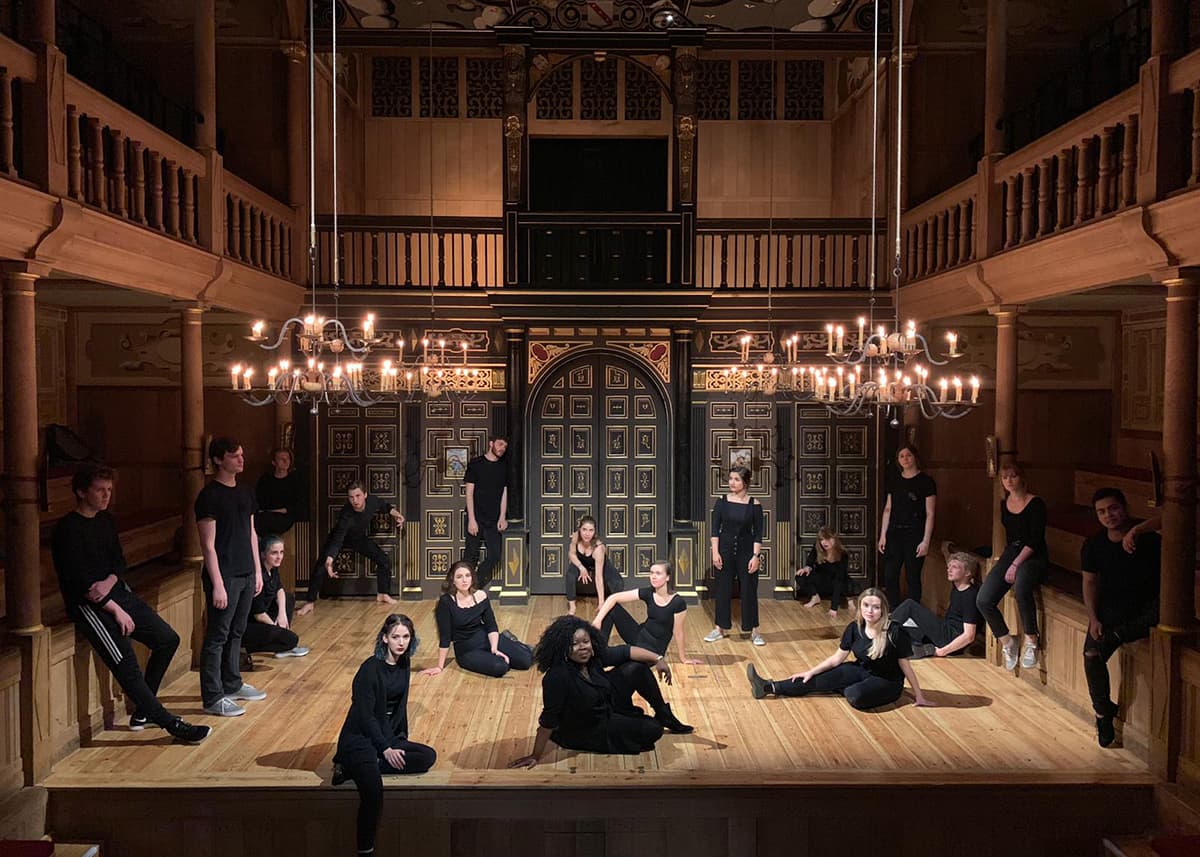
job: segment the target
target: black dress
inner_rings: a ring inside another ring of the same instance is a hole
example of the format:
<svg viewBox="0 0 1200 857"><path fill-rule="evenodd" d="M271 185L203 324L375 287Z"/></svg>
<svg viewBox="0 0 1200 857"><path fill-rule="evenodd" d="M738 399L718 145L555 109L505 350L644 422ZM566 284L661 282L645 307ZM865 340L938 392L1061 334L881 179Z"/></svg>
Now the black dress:
<svg viewBox="0 0 1200 857"><path fill-rule="evenodd" d="M758 575L749 573L748 564L754 553L754 545L762 542L763 522L762 507L752 497L748 503L733 503L722 497L714 505L712 516L711 537L718 539L718 552L722 559L723 568L715 571L715 624L722 629L729 629L732 623L731 614L733 583L735 576L739 581L741 605L741 628L748 632L759 625L757 596Z"/></svg>

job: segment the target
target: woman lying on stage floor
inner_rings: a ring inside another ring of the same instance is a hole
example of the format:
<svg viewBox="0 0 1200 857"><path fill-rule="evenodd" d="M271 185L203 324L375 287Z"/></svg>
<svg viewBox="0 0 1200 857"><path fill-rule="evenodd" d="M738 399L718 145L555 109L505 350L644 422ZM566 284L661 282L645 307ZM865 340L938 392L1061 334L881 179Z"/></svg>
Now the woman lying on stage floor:
<svg viewBox="0 0 1200 857"><path fill-rule="evenodd" d="M753 697L760 699L769 694L777 696L805 696L811 693L827 692L842 693L854 709L866 710L893 703L900 698L906 677L912 689L917 706L928 706L932 704L924 697L910 662L911 652L910 638L899 626L889 621L887 600L881 589L867 588L859 597L859 618L845 627L838 651L813 668L778 681L763 678L758 675L752 663L746 666ZM846 659L853 651L856 660L847 664Z"/></svg>
<svg viewBox="0 0 1200 857"><path fill-rule="evenodd" d="M456 660L463 669L491 677L501 677L510 669L527 670L533 665L532 649L507 631L500 634L487 592L476 588L473 565L466 561L458 561L449 569L435 611L439 640L438 665L421 671L423 676L436 676L444 670L450 645L454 645Z"/></svg>
<svg viewBox="0 0 1200 857"><path fill-rule="evenodd" d="M581 518L568 546L568 566L564 575L565 593L568 604L568 615L576 615L577 587L593 581L596 589L598 610L606 601L606 597L622 592L624 585L620 574L607 555L606 547L597 535L595 519L588 514ZM634 645L639 629L638 622L621 606L608 611L602 624L598 626L606 643L610 638L614 624L620 636L627 644ZM601 573L597 574L597 568L601 569Z"/></svg>
<svg viewBox="0 0 1200 857"><path fill-rule="evenodd" d="M411 618L402 614L390 614L375 639L375 653L360 666L353 681L351 706L339 736L331 783L336 786L348 780L355 782L361 797L357 821L357 846L359 855L372 855L383 801L382 775L425 773L433 766L437 755L434 748L408 740L407 706L412 658L419 645Z"/></svg>
<svg viewBox="0 0 1200 857"><path fill-rule="evenodd" d="M546 628L534 651L538 668L542 673L543 706L531 753L512 762L509 766L532 768L542 758L550 741L566 749L606 754L636 754L653 749L665 730L673 731L677 722L663 699L654 672L670 685L672 673L663 656L639 646L607 646L596 629L579 617L561 616ZM649 717L631 702L635 691L651 705L657 716Z"/></svg>

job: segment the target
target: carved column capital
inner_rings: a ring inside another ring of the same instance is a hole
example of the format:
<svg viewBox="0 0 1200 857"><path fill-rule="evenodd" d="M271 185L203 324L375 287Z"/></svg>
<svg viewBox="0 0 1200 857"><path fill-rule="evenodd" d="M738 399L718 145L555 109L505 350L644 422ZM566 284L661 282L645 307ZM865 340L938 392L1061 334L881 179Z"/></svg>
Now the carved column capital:
<svg viewBox="0 0 1200 857"><path fill-rule="evenodd" d="M302 63L307 57L307 47L303 41L293 40L284 40L280 42L280 50L289 61L293 63Z"/></svg>

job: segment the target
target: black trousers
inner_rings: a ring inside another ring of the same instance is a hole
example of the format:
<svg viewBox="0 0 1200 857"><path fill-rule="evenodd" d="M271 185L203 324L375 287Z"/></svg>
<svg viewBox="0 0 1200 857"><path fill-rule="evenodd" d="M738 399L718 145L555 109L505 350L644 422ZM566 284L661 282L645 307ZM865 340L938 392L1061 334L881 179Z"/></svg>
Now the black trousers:
<svg viewBox="0 0 1200 857"><path fill-rule="evenodd" d="M130 636L123 635L114 617L104 609L91 604L84 604L72 611L77 631L86 637L134 705L135 713L164 728L175 719L157 699L158 689L180 642L178 634L150 607L120 582L114 587L112 600L128 613L136 626ZM141 669L131 644L133 639L149 648L150 654L144 674Z"/></svg>
<svg viewBox="0 0 1200 857"><path fill-rule="evenodd" d="M601 634L605 641L609 640L614 625L625 644L635 645L641 626L621 604L617 604L606 614L601 627ZM606 558L604 572L605 597L624 590L624 582L619 572ZM569 603L576 600L579 575L579 569L570 563L564 576L565 594Z"/></svg>
<svg viewBox="0 0 1200 857"><path fill-rule="evenodd" d="M715 624L720 628L727 631L732 627L732 598L734 577L739 581L741 609L741 629L747 633L759 625L758 606L758 585L759 575L749 573L748 566L752 553L727 553L721 552L723 568L715 571Z"/></svg>
<svg viewBox="0 0 1200 857"><path fill-rule="evenodd" d="M432 747L414 742L398 739L392 742L392 747L405 751L405 768L395 769L381 757L375 764L370 762L343 766L347 777L355 782L360 796L360 804L357 817L357 847L359 854L373 853L383 801L383 775L403 775L426 773L434 764L438 755Z"/></svg>
<svg viewBox="0 0 1200 857"><path fill-rule="evenodd" d="M907 599L891 611L891 620L900 626L909 636L914 643L923 643L928 642L939 647L945 646L961 632L933 611L912 599ZM915 624L906 624L910 621Z"/></svg>
<svg viewBox="0 0 1200 857"><path fill-rule="evenodd" d="M479 535L472 535L467 532L462 559L472 564L475 569L476 588L483 589L490 585L495 568L499 562L502 552L502 535L495 523L486 523L477 519ZM486 554L481 563L480 559L480 547L486 543Z"/></svg>
<svg viewBox="0 0 1200 857"><path fill-rule="evenodd" d="M771 682L775 695L798 697L814 693L829 692L842 693L854 709L867 710L892 703L899 699L903 690L903 682L872 675L867 669L857 663L845 663L813 677L806 683L799 679Z"/></svg>
<svg viewBox="0 0 1200 857"><path fill-rule="evenodd" d="M620 754L636 754L652 749L663 734L663 726L655 719L647 716L633 704L632 697L635 692L648 702L656 713L665 712L665 703L653 671L647 665L637 662L627 662L604 673L612 689L611 699L612 709L604 723L603 735L594 735L592 740L576 743L556 732L552 737L560 746L590 752Z"/></svg>
<svg viewBox="0 0 1200 857"><path fill-rule="evenodd" d="M509 669L526 670L531 668L533 661L533 651L527 644L501 636L497 648L508 657L508 662L497 655L492 654L486 631L481 628L468 641L454 642L455 658L461 667L469 671L491 677L502 677Z"/></svg>
<svg viewBox="0 0 1200 857"><path fill-rule="evenodd" d="M374 564L377 580L377 592L381 594L389 594L391 589L391 559L378 543L368 536L356 539L347 539L343 544L343 549L348 549L365 557ZM325 555L318 558L311 571L307 600L311 604L317 600L328 576L325 565Z"/></svg>
<svg viewBox="0 0 1200 857"><path fill-rule="evenodd" d="M886 544L883 558L885 591L890 605L896 605L902 600L901 581L902 570L906 573L908 597L920 603L922 596L922 572L925 558L916 556L916 551L924 536L923 524L919 527L889 527L886 536Z"/></svg>
<svg viewBox="0 0 1200 857"><path fill-rule="evenodd" d="M221 698L240 689L243 683L239 664L243 638L254 594L255 580L253 575L224 579L228 602L223 610L213 605L211 581L206 571L203 571L203 585L207 601L206 629L200 657L200 677L202 704L206 707L213 705Z"/></svg>
<svg viewBox="0 0 1200 857"><path fill-rule="evenodd" d="M1009 629L998 604L1011 587L1016 601L1024 635L1038 636L1038 623L1036 595L1047 570L1046 558L1032 555L1018 567L1015 583L1010 585L1005 579L1006 572L1022 549L1021 545L1009 544L981 586L977 598L977 604L994 636L998 639L1009 634Z"/></svg>
<svg viewBox="0 0 1200 857"><path fill-rule="evenodd" d="M1098 641L1089 633L1086 637L1083 651L1085 675L1093 708L1098 716L1115 716L1119 707L1111 700L1111 685L1107 662L1121 645L1148 637L1151 626L1157 623L1158 606L1154 602L1141 610L1124 616L1101 616L1102 636Z"/></svg>
<svg viewBox="0 0 1200 857"><path fill-rule="evenodd" d="M299 644L299 636L289 628L285 629L273 624L269 625L261 622L252 615L248 619L243 639L242 646L248 653L261 652L284 652L296 648ZM290 626L294 605L294 595L287 593L285 606L286 616ZM274 619L277 613L277 608L267 613Z"/></svg>

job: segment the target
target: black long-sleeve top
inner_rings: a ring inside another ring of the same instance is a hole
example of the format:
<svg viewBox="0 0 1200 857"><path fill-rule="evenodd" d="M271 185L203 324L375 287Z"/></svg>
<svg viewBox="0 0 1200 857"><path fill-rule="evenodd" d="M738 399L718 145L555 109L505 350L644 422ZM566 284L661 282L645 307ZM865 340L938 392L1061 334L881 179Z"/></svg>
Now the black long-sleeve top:
<svg viewBox="0 0 1200 857"><path fill-rule="evenodd" d="M711 517L711 537L718 539L718 550L723 555L730 554L747 555L753 552L754 543L761 543L763 531L763 517L762 506L752 498L746 504L730 502L724 497L720 497L714 505Z"/></svg>
<svg viewBox="0 0 1200 857"><path fill-rule="evenodd" d="M346 540L356 541L365 538L370 535L372 523L379 512L390 513L395 507L373 495L367 494L362 512L356 511L348 501L343 506L333 529L328 536L322 556L328 558L336 557L340 552Z"/></svg>
<svg viewBox="0 0 1200 857"><path fill-rule="evenodd" d="M1034 496L1019 514L1014 514L1008 510L1006 500L1001 500L1001 521L1005 528L1008 543L1032 548L1034 556L1046 557L1048 553L1045 537L1047 510L1044 500L1039 496Z"/></svg>
<svg viewBox="0 0 1200 857"><path fill-rule="evenodd" d="M457 605L454 594L442 594L435 607L435 618L438 631L440 648L449 648L452 642L457 643L466 642L476 635L481 628L487 633L498 633L498 626L492 608L490 599L485 597L466 609Z"/></svg>
<svg viewBox="0 0 1200 857"><path fill-rule="evenodd" d="M372 656L362 663L353 680L351 705L339 736L334 762L345 765L374 761L382 757L383 752L408 737L407 702L410 679L410 659L407 655L394 665L388 664L385 660Z"/></svg>
<svg viewBox="0 0 1200 857"><path fill-rule="evenodd" d="M538 720L539 726L552 730L551 739L561 747L606 753L610 751L607 723L613 713L612 688L604 672L605 667L617 666L631 660L629 646L608 646L598 651L587 665L585 674L577 664L568 660L548 670L542 678L543 708Z"/></svg>
<svg viewBox="0 0 1200 857"><path fill-rule="evenodd" d="M307 506L305 486L298 473L290 473L282 478L276 478L273 472L267 472L261 476L256 484L256 495L260 510L286 509L286 516L294 521L305 519L307 512Z"/></svg>
<svg viewBox="0 0 1200 857"><path fill-rule="evenodd" d="M844 596L855 594L852 582L849 577L849 557L844 551L840 560L833 562L819 561L815 545L809 549L805 565L811 569L810 573L819 591L823 591L827 588L831 593L830 598L831 606L835 609L841 605Z"/></svg>
<svg viewBox="0 0 1200 857"><path fill-rule="evenodd" d="M107 511L101 511L89 518L73 510L63 517L54 528L51 539L52 558L65 606L71 615L81 605L90 603L87 593L91 585L115 574L120 578L126 567L115 521Z"/></svg>
<svg viewBox="0 0 1200 857"><path fill-rule="evenodd" d="M263 588L252 600L251 614L256 615L265 613L276 619L278 603L277 596L282 587L282 584L278 568L268 568L264 561L262 569Z"/></svg>

